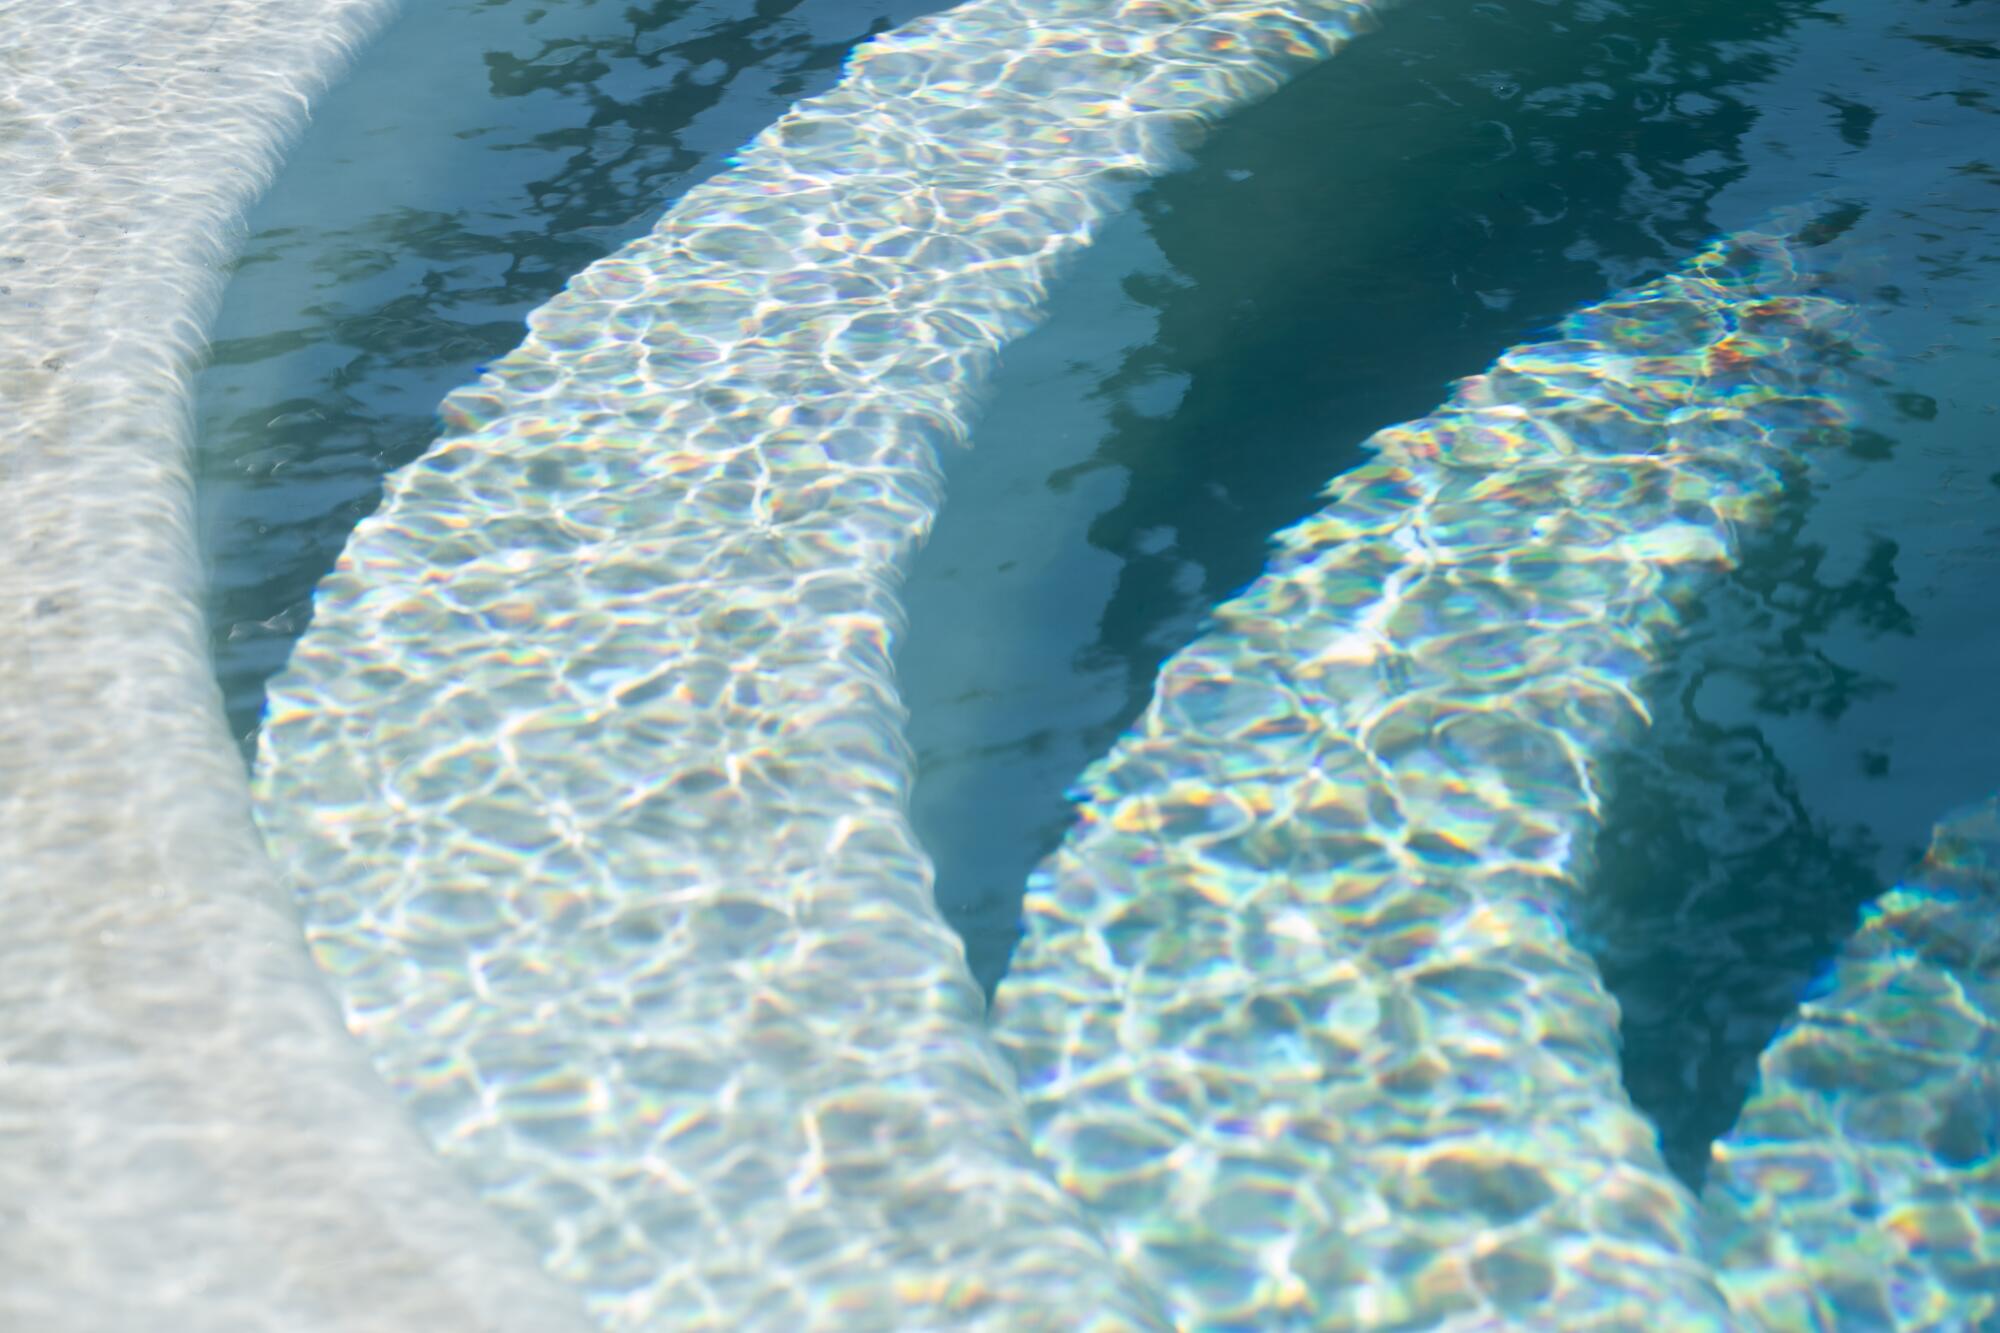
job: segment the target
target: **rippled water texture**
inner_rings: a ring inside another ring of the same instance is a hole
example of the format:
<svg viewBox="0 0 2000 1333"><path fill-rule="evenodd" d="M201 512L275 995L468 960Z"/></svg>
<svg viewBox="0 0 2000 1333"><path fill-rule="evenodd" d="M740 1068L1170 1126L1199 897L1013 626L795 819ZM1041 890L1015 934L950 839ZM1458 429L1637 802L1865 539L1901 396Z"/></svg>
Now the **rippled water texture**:
<svg viewBox="0 0 2000 1333"><path fill-rule="evenodd" d="M1105 234L1056 298L1048 325L1010 348L969 450L946 459L951 500L903 595L911 622L896 659L919 761L915 822L939 869L938 896L989 989L1007 968L1028 873L1071 824L1064 790L1145 706L1155 671L1263 561L1268 534L1311 511L1317 485L1358 460L1361 439L1442 399L1450 380L1773 205L1828 192L1854 205L1840 277L1871 323L1881 354L1850 388L1858 418L1846 444L1785 493L1732 574L1702 593L1645 692L1654 725L1609 762L1598 863L1574 923L1623 1009L1625 1084L1662 1131L1667 1162L1691 1186L1741 1107L1760 1053L1856 928L1859 910L1917 856L1937 815L1993 787L1995 616L2000 263L2000 29L1987 7L1938 1L1494 6L1443 1L1404 8L1332 65L1240 117ZM204 389L206 515L218 581L217 656L239 735L254 727L263 685L305 623L308 598L386 472L426 446L436 399L519 339L518 317L803 92L829 80L847 44L893 13L864 6L608 9L446 5L411 18L416 39L382 47L346 101L336 100L262 214Z"/></svg>
<svg viewBox="0 0 2000 1333"><path fill-rule="evenodd" d="M10 1329L225 1328L233 1330L568 1329L580 1312L412 1131L346 1033L301 942L287 892L256 842L241 762L226 733L206 647L192 537L189 402L196 363L244 211L270 178L309 105L388 16L378 0L179 3L175 0L0 1L0 595L0 1200L0 1325Z"/></svg>
<svg viewBox="0 0 2000 1333"><path fill-rule="evenodd" d="M213 590L216 660L235 733L248 740L262 710L262 685L305 625L312 587L332 564L355 521L374 507L384 471L412 460L435 434L437 402L522 339L522 318L588 263L651 226L663 207L801 97L830 85L854 41L931 7L911 2L767 5L443 0L413 5L324 104L252 223L201 382L201 502Z"/></svg>
<svg viewBox="0 0 2000 1333"><path fill-rule="evenodd" d="M1080 1308L1107 1327L1154 1327L1154 1311L1028 1154L1018 1103L905 815L910 766L887 651L902 622L893 591L939 505L939 452L959 445L998 348L1033 323L1051 277L1138 181L1172 166L1202 126L1338 50L1369 16L1347 0L1262 4L979 0L870 41L830 92L792 106L721 174L686 194L653 231L588 269L530 318L531 338L446 401L447 438L392 480L314 597L313 621L272 690L256 761L259 826L298 888L308 937L358 1035L434 1140L616 1327L672 1320L725 1328L1064 1327Z"/></svg>
<svg viewBox="0 0 2000 1333"><path fill-rule="evenodd" d="M1818 190L1844 191L1868 207L1854 228L1852 285L1882 351L1878 375L1853 385L1859 430L1747 543L1742 569L1703 594L1648 690L1654 726L1616 761L1584 936L1623 1008L1626 1080L1683 1178L1699 1183L1711 1140L1733 1121L1761 1050L1854 926L1856 910L1920 854L1937 815L1989 790L2000 702L1986 684L2000 644L1993 612L2000 319L1991 142L2000 129L2000 72L1991 11L1973 5L1638 6L1611 9L1427 5L1397 12L1339 64L1234 121L1188 172L1157 185L1058 295L1050 324L1016 345L972 451L952 463L950 503L905 592L912 626L900 657L921 762L915 816L982 980L997 981L1014 941L1021 885L1070 822L1062 793L1139 710L1159 661L1193 635L1207 610L1256 574L1266 534L1309 513L1313 491L1380 425L1428 411L1449 380L1708 235Z"/></svg>
<svg viewBox="0 0 2000 1333"><path fill-rule="evenodd" d="M1817 292L1808 252L1778 237L1743 232L1660 280L1569 315L1549 340L1510 349L1431 414L1372 436L1368 463L1333 479L1323 508L1279 535L1267 570L1162 668L1149 709L1079 783L1079 821L1028 883L1027 928L994 1005L994 1031L1019 1070L1039 1154L1166 1298L1177 1327L1635 1327L1726 1328L1724 1299L1703 1268L1693 1199L1666 1175L1652 1134L1618 1086L1615 1009L1562 927L1589 878L1603 755L1630 739L1647 717L1636 691L1663 638L1801 465L1842 441L1844 368L1856 355L1852 308Z"/></svg>
<svg viewBox="0 0 2000 1333"><path fill-rule="evenodd" d="M1717 1148L1706 1195L1710 1248L1733 1308L1758 1328L1988 1329L2000 1318L2000 1237L1992 1221L2000 1210L2000 795L1942 817L1923 861L1868 907L1831 971L1759 1062L1758 1084L1742 1116Z"/></svg>

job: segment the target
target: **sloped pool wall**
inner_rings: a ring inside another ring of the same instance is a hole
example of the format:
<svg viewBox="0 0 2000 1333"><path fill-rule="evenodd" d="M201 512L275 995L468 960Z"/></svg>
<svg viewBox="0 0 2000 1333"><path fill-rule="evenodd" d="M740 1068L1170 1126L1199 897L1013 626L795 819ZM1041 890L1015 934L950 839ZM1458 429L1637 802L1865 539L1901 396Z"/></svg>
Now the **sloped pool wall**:
<svg viewBox="0 0 2000 1333"><path fill-rule="evenodd" d="M0 717L0 1312L6 1328L360 1330L403 1328L557 1330L580 1326L572 1302L440 1163L382 1091L303 950L289 896L257 843L240 759L224 728L199 608L188 461L190 380L242 212L268 179L311 98L388 18L391 5L370 0L120 0L0 4Z"/></svg>
<svg viewBox="0 0 2000 1333"><path fill-rule="evenodd" d="M358 1032L434 1138L616 1328L680 1318L731 1328L1162 1327L1154 1304L1032 1157L1008 1069L984 1032L982 998L932 897L930 868L906 821L910 765L890 663L901 571L943 499L938 452L959 445L998 348L1033 322L1052 276L1135 182L1173 166L1201 125L1336 50L1370 14L1353 3L981 3L914 22L857 50L837 88L792 108L725 172L678 201L651 234L591 267L531 318L528 342L446 403L446 436L388 483L384 506L357 529L270 701L258 757L260 823L301 890L308 933Z"/></svg>
<svg viewBox="0 0 2000 1333"><path fill-rule="evenodd" d="M902 814L910 771L889 667L899 567L940 501L935 450L961 441L984 368L1127 182L1171 165L1187 130L1337 47L1365 14L1358 5L972 4L872 44L836 93L794 109L730 171L536 315L529 344L446 405L453 428L358 532L274 701L260 761L260 813L340 1008L305 954L289 892L260 848L201 642L186 460L188 380L238 220L308 101L388 11L371 4L0 6L25 43L0 64L0 280L7 499L0 526L0 962L2 1317L27 1328L569 1328L588 1322L574 1296L538 1276L534 1251L614 1328L1229 1327L1375 1327L1425 1315L1474 1327L1562 1319L1783 1328L1810 1317L1940 1328L1969 1311L1989 1244L1968 1189L1991 1068L1991 810L1949 821L1927 866L1881 904L1822 995L1766 1058L1763 1088L1720 1151L1705 1240L1616 1084L1615 1015L1538 896L1514 922L1464 903L1466 830L1500 817L1552 885L1596 814L1584 750L1631 724L1570 711L1552 733L1584 739L1560 764L1459 705L1412 731L1396 695L1353 725L1357 763L1414 754L1425 819L1349 830L1402 858L1417 908L1377 913L1466 1025L1450 1039L1390 1020L1371 1097L1451 1087L1477 1112L1510 1040L1587 1094L1603 1158L1573 1172L1554 1134L1455 1147L1337 1143L1308 1188L1193 1160L1245 1123L1225 1100L1159 1134L1133 1131L1115 1052L1173 1058L1172 1021L1088 1022L1099 977L1141 960L1193 999L1220 973L1197 956L1204 940L1254 972L1325 935L1305 903L1248 953L1217 865L1215 827L1240 801L1163 762L1153 792L1133 755L1266 715L1219 698L1287 665L1289 614L1264 617L1299 579L1386 607L1367 630L1416 657L1474 632L1451 618L1511 591L1459 572L1437 599L1411 569L1509 561L1554 539L1496 516L1525 481L1600 505L1647 504L1602 470L1517 457L1457 524L1429 461L1503 438L1504 391L1385 436L1385 463L1289 538L1274 575L1167 671L1155 711L1096 774L1077 834L1035 884L1035 928L997 1025L1025 1075L1043 1164ZM1639 591L1575 653L1549 637L1526 655L1613 701L1668 618L1647 582L1725 558L1737 499L1775 482L1695 449L1671 518L1645 533L1568 533L1564 558ZM1414 1200L1423 1247L1467 1249L1442 1279L1391 1243L1360 1284L1343 1281L1341 1250ZM1178 1200L1124 1187L1152 1154L1210 1196L1245 1262L1216 1258ZM1671 354L1798 371L1789 333L1746 346L1726 316ZM1659 330L1615 305L1576 317L1602 368ZM1524 1198L1567 1239L1550 1263L1493 1231ZM1490 383L1574 376L1574 346L1510 352ZM1940 1090L1930 1117L1867 1081L1915 1057ZM1601 1201L1558 1219L1518 1167L1546 1148L1545 1177ZM1295 1057L1283 1023L1187 1036ZM1539 773L1564 799L1524 824L1503 788ZM1299 1213L1337 1203L1330 1244L1296 1255ZM1476 1015L1452 985L1509 985L1519 1006ZM1353 674L1355 637L1336 625L1313 659ZM413 1131L341 1025L341 1013L432 1141ZM1658 1252L1650 1286L1587 1256ZM1741 416L1724 373L1688 409ZM1347 806L1388 820L1358 769ZM1249 1119L1265 1147L1303 1126ZM1786 293L1721 287L1720 308ZM1186 911L1125 911L1191 889Z"/></svg>

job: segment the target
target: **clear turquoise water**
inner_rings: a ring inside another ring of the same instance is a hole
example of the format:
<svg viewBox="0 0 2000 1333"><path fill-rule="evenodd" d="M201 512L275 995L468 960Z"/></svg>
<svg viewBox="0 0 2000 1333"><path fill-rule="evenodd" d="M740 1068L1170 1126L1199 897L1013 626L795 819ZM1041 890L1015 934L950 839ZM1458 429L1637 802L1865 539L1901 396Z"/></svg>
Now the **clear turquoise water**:
<svg viewBox="0 0 2000 1333"><path fill-rule="evenodd" d="M1475 4L1411 0L1375 35L1230 124L1108 231L1057 295L1048 324L1010 350L973 449L951 462L952 500L906 591L912 626L899 655L921 769L914 814L939 864L939 894L988 985L1005 969L1025 874L1065 827L1064 788L1143 705L1155 665L1260 566L1267 534L1305 513L1371 430L1430 409L1449 383L1585 303L1777 205L1825 191L1861 205L1851 283L1883 345L1853 447L1820 465L1674 644L1652 693L1655 730L1613 766L1614 795L1583 930L1625 1009L1626 1079L1687 1175L1736 1112L1759 1052L1874 894L1922 847L1932 818L1996 785L2000 549L2000 14L1968 2ZM335 94L257 215L201 387L202 501L214 575L217 667L240 735L254 731L263 683L306 622L311 593L387 471L422 452L436 400L519 339L521 317L587 262L629 237L790 101L830 82L851 43L925 5L492 3L419 3Z"/></svg>

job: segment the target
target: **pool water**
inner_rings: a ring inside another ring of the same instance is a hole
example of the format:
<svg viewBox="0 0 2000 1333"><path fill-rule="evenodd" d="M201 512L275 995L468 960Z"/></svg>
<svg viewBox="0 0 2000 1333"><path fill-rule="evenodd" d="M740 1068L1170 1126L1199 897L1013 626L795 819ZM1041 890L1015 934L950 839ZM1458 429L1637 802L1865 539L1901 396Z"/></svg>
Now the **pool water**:
<svg viewBox="0 0 2000 1333"><path fill-rule="evenodd" d="M928 8L916 3L745 5L417 0L316 109L312 125L255 211L198 388L200 499L213 588L216 658L233 731L248 742L263 706L262 688L305 626L313 586L333 563L355 522L376 506L382 473L415 459L435 435L438 400L521 340L523 318L587 264L650 227L667 201L726 165L727 156L797 99L832 84L851 45Z"/></svg>
<svg viewBox="0 0 2000 1333"><path fill-rule="evenodd" d="M1626 1081L1680 1173L1697 1182L1709 1141L1736 1117L1757 1057L1872 899L1921 849L1936 816L2000 785L1988 738L2000 732L2000 618L1991 613L2000 533L2000 19L1987 6L1943 1L1511 4L1409 0L1373 35L1229 123L1106 230L1056 294L1045 326L1009 348L971 449L949 461L950 501L904 592L911 623L897 657L921 768L913 814L938 868L938 895L989 990L1006 969L1026 875L1067 827L1066 787L1144 706L1156 666L1261 567L1270 533L1306 514L1374 429L1423 413L1505 347L1544 335L1560 316L1787 202L1825 194L1859 205L1845 278L1881 347L1857 385L1858 430L1748 543L1743 563L1691 612L1650 692L1653 730L1611 766L1613 796L1580 930L1623 1007ZM200 387L201 499L214 578L216 664L239 736L254 733L262 688L308 620L311 593L390 471L424 450L436 401L519 340L521 318L585 264L631 237L792 100L830 84L852 43L927 6L460 3L417 4L332 95L257 214Z"/></svg>

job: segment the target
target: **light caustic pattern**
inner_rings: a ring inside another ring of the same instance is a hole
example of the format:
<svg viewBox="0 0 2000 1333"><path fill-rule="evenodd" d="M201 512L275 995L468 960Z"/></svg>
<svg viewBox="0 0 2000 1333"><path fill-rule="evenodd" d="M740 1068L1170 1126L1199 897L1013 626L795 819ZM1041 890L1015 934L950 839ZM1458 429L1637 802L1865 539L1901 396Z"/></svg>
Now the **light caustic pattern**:
<svg viewBox="0 0 2000 1333"><path fill-rule="evenodd" d="M587 1324L572 1294L534 1269L525 1250L416 1136L332 1011L277 876L256 843L240 756L225 728L202 623L189 465L189 385L245 209L268 179L308 104L389 15L389 0L0 0L0 1328L48 1333L159 1329L183 1333L557 1333Z"/></svg>
<svg viewBox="0 0 2000 1333"><path fill-rule="evenodd" d="M1704 1193L1713 1252L1732 1304L1761 1330L1964 1330L2000 1327L2000 795L1942 821L1923 865L1871 907L1826 984L1761 1059L1758 1085L1733 1131L1717 1145Z"/></svg>
<svg viewBox="0 0 2000 1333"><path fill-rule="evenodd" d="M1143 718L1081 781L1079 823L1030 881L1025 935L995 1003L995 1033L1019 1070L1037 1152L1094 1217L1134 1276L1162 1293L1175 1327L1187 1329L1723 1328L1730 1314L1701 1252L1695 1201L1669 1175L1620 1082L1614 1003L1561 924L1601 809L1595 761L1646 719L1635 687L1686 595L1734 557L1737 527L1776 494L1793 459L1841 425L1835 390L1850 342L1850 308L1820 295L1784 240L1743 233L1656 282L1570 316L1558 340L1511 349L1433 415L1377 434L1373 462L1334 481L1325 508L1281 534L1266 574L1215 613L1214 628L1164 665Z"/></svg>
<svg viewBox="0 0 2000 1333"><path fill-rule="evenodd" d="M300 892L309 938L357 1033L432 1137L524 1229L609 1326L743 1329L1148 1328L1159 1318L1029 1152L1019 1103L903 812L911 773L888 661L900 567L939 505L938 449L962 440L973 396L1000 344L1028 326L1055 266L1083 243L1124 184L1170 165L1191 130L1339 46L1368 10L1342 0L980 2L868 43L834 92L795 107L641 240L589 269L531 319L527 343L446 404L448 432L431 453L397 475L317 596L312 626L271 691L258 762L260 825Z"/></svg>

